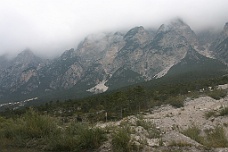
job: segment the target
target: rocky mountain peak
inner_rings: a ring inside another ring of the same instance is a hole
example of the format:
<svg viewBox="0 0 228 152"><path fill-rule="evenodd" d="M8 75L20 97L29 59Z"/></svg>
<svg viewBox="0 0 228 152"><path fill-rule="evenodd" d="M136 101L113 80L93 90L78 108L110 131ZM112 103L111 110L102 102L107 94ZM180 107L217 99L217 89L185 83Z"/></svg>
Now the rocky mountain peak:
<svg viewBox="0 0 228 152"><path fill-rule="evenodd" d="M0 71L2 68L6 68L9 62L8 58L7 60L7 55L5 54L3 55L1 55L0 58Z"/></svg>
<svg viewBox="0 0 228 152"><path fill-rule="evenodd" d="M135 27L129 30L126 34L124 38L128 38L133 36L137 34L138 33L143 33L145 31L144 27L140 26L139 27Z"/></svg>
<svg viewBox="0 0 228 152"><path fill-rule="evenodd" d="M139 27L135 27L128 31L124 37L125 40L129 40L130 39L135 38L140 35L145 35L147 33L145 29L143 28L145 27L140 26Z"/></svg>
<svg viewBox="0 0 228 152"><path fill-rule="evenodd" d="M20 53L19 53L17 57L33 57L34 55L34 53L29 49L25 49L25 50Z"/></svg>
<svg viewBox="0 0 228 152"><path fill-rule="evenodd" d="M186 38L189 43L193 46L198 45L196 44L197 42L197 37L193 30L191 29L189 25L188 25L180 19L177 19L173 21L170 24L172 29L176 31L178 33Z"/></svg>
<svg viewBox="0 0 228 152"><path fill-rule="evenodd" d="M162 24L159 29L158 28L157 34L161 33L165 33L170 32L173 34L178 34L186 38L189 43L193 45L196 45L197 41L197 37L195 33L192 30L183 20L179 19L174 19L176 20L172 20L169 24Z"/></svg>
<svg viewBox="0 0 228 152"><path fill-rule="evenodd" d="M173 20L170 22L170 25L175 26L179 26L179 27L188 25L182 20L183 19L178 18Z"/></svg>
<svg viewBox="0 0 228 152"><path fill-rule="evenodd" d="M223 30L222 31L218 37L216 42L214 42L216 43L212 45L216 46L220 44L220 43L228 37L228 21L224 26Z"/></svg>
<svg viewBox="0 0 228 152"><path fill-rule="evenodd" d="M143 28L145 27L140 26L138 27L132 28L132 29L128 31L124 37L124 40L128 42L131 41L137 42L141 43L141 44L146 42L147 40L148 42L149 36L148 32Z"/></svg>
<svg viewBox="0 0 228 152"><path fill-rule="evenodd" d="M224 26L223 30L220 34L220 35L214 43L213 42L210 49L213 50L216 57L226 63L228 63L228 50L227 52L228 48L228 24L227 22Z"/></svg>
<svg viewBox="0 0 228 152"><path fill-rule="evenodd" d="M167 32L171 30L175 30L184 29L184 27L189 26L180 19L174 19L176 20L172 20L170 23L166 24L162 24L159 28L157 33L162 32Z"/></svg>
<svg viewBox="0 0 228 152"><path fill-rule="evenodd" d="M227 29L228 31L228 22L227 22L224 27L224 29Z"/></svg>
<svg viewBox="0 0 228 152"><path fill-rule="evenodd" d="M228 22L224 25L223 32L226 37L228 37Z"/></svg>
<svg viewBox="0 0 228 152"><path fill-rule="evenodd" d="M24 62L29 61L35 57L34 53L30 50L28 49L27 49L23 51L16 56L15 60L18 62L23 62L26 61Z"/></svg>
<svg viewBox="0 0 228 152"><path fill-rule="evenodd" d="M66 50L61 56L61 59L65 60L66 59L75 57L76 54L74 53L76 53L74 49L72 47L70 50Z"/></svg>
<svg viewBox="0 0 228 152"><path fill-rule="evenodd" d="M197 45L197 38L196 34L192 31L190 27L180 19L174 19L176 20L172 20L170 23L166 24L162 24L159 28L151 44L151 45L153 49L155 48L160 50L165 48L164 47L165 45L167 48L171 48L173 45L180 46L185 46L190 45L194 46Z"/></svg>
<svg viewBox="0 0 228 152"><path fill-rule="evenodd" d="M162 24L159 28L157 32L157 35L159 33L163 33L169 31L170 29L171 28L167 25L166 24Z"/></svg>
<svg viewBox="0 0 228 152"><path fill-rule="evenodd" d="M43 61L40 60L43 60L35 55L34 54L31 50L27 49L23 51L17 55L15 59L13 59L12 65L16 65L16 66L18 65L19 67L19 65L23 67L32 66L36 66Z"/></svg>

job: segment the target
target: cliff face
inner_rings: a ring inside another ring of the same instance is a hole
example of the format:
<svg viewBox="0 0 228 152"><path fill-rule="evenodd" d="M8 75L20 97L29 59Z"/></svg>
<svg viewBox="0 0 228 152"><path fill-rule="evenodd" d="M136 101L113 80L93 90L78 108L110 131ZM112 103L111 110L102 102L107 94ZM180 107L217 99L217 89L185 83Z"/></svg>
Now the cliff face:
<svg viewBox="0 0 228 152"><path fill-rule="evenodd" d="M58 58L51 60L44 60L34 55L30 50L26 50L19 54L16 58L9 60L4 56L0 56L0 97L6 99L14 94L20 95L33 95L44 94L59 91L73 89L79 90L83 92L95 92L99 93L104 91L129 85L162 77L174 66L187 60L182 60L191 54L196 57L201 56L197 54L205 55L209 46L215 57L228 64L227 48L228 38L228 24L226 24L219 37L215 39L213 43L210 43L214 37L208 38L207 34L203 35L196 35L190 27L180 19L176 19L167 24L161 25L158 30L146 30L143 26L135 27L124 33L117 32L115 33L104 33L95 35L91 35L87 37L80 43L76 49L71 49L66 51ZM205 58L199 58L199 60L206 60ZM100 86L104 89L99 90ZM203 64L205 62L198 62Z"/></svg>
<svg viewBox="0 0 228 152"><path fill-rule="evenodd" d="M212 43L210 48L213 52L214 56L220 60L221 60L225 63L228 64L228 23L226 23L223 29L223 30L215 41Z"/></svg>

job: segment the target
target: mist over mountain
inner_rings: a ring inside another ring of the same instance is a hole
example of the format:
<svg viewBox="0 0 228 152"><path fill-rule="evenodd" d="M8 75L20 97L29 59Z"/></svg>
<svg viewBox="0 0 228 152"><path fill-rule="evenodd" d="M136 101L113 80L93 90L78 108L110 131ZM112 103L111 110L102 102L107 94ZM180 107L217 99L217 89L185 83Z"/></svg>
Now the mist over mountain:
<svg viewBox="0 0 228 152"><path fill-rule="evenodd" d="M168 23L161 24L159 28L155 30L150 29L140 26L132 28L125 32L121 31L115 31L107 33L92 34L82 39L77 48L73 48L65 51L61 56L48 60L37 56L31 50L27 49L18 54L15 58L9 59L5 56L0 56L0 63L2 63L0 67L0 98L1 102L5 102L9 100L22 100L35 97L44 98L60 98L64 99L75 98L100 93L143 82L156 80L160 78L169 79L175 76L181 77L185 79L194 79L215 77L227 74L227 45L228 41L227 26L227 22L221 31L217 33L212 33L206 30L198 34L193 31L190 26L181 19L177 18L172 20Z"/></svg>
<svg viewBox="0 0 228 152"><path fill-rule="evenodd" d="M228 0L220 0L216 1L212 0L187 0L183 1L179 0L127 0L123 1L119 0L111 1L96 0L90 1L76 0L70 0L66 1L60 0L56 1L48 0L35 1L23 0L19 1L15 0L0 0L0 56L6 53L13 57L26 48L30 49L38 56L52 59L61 55L63 51L72 48L76 49L78 44L86 37L92 33L109 33L115 31L119 31L125 33L130 29L138 26L142 26L147 29L151 28L158 29L161 24L168 23L174 18L181 18L197 33L205 29L213 29L216 31L221 31L225 22L227 22L228 6Z"/></svg>

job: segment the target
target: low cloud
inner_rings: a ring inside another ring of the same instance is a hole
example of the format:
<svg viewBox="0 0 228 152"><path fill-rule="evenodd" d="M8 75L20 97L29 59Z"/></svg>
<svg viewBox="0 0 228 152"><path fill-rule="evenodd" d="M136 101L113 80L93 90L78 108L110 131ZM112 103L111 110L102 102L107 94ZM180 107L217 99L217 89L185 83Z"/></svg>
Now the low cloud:
<svg viewBox="0 0 228 152"><path fill-rule="evenodd" d="M154 0L91 0L93 1L85 0L54 0L32 0L0 0L0 55L5 53L16 54L27 48L29 48L37 54L42 56L51 57L60 55L65 49L76 48L79 42L87 35L93 33L123 30L127 30L135 26L144 26L147 28L158 28L161 24L169 21L170 19L178 17L182 18L185 22L191 26L193 30L198 31L207 28L221 29L228 20L227 13L228 15L228 0L222 0Z"/></svg>

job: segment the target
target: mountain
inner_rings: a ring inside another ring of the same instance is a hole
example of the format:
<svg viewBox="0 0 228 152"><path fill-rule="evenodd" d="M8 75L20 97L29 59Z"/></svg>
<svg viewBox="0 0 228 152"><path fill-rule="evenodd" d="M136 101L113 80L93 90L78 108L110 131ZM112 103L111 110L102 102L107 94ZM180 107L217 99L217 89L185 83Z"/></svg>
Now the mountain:
<svg viewBox="0 0 228 152"><path fill-rule="evenodd" d="M8 61L7 66L1 70L0 81L0 87L1 93L0 91L0 96L3 97L9 92L11 93L20 92L22 95L30 92L38 87L39 80L38 71L42 66L42 59L36 56L29 50L26 50L18 54L16 58L10 61Z"/></svg>
<svg viewBox="0 0 228 152"><path fill-rule="evenodd" d="M223 70L228 68L227 67L227 66L220 61L218 60L206 57L198 53L196 50L191 47L189 47L189 49L185 57L177 64L170 68L170 69L168 72L164 77L177 77L180 79L190 79L188 80L198 79L209 78L218 75L223 75L226 71Z"/></svg>
<svg viewBox="0 0 228 152"><path fill-rule="evenodd" d="M228 45L227 47L228 43L228 23L226 23L223 29L223 30L218 37L212 44L210 48L213 52L216 58L217 58L223 61L224 63L228 64Z"/></svg>
<svg viewBox="0 0 228 152"><path fill-rule="evenodd" d="M218 52L215 52L217 57L223 61L227 64L228 62L228 37L222 41L216 48L216 51Z"/></svg>
<svg viewBox="0 0 228 152"><path fill-rule="evenodd" d="M39 58L28 49L22 52L16 57L9 60L4 56L0 56L0 102L6 102L10 100L22 100L35 97L46 99L62 99L75 98L90 95L120 88L142 82L155 80L163 77L167 79L180 76L190 79L194 79L198 77L212 77L218 75L226 74L227 66L223 63L227 63L228 24L227 23L220 35L216 38L217 34L211 34L207 32L196 34L185 22L180 19L174 19L170 23L161 25L157 30L148 30L141 26L133 28L125 32L105 33L89 35L80 43L76 49L71 49L67 50L59 57L52 60L47 60ZM216 58L210 58L206 55L210 50Z"/></svg>
<svg viewBox="0 0 228 152"><path fill-rule="evenodd" d="M5 69L8 65L9 64L9 60L7 59L7 55L4 55L0 56L0 70L1 70Z"/></svg>
<svg viewBox="0 0 228 152"><path fill-rule="evenodd" d="M162 24L157 31L153 39L147 39L144 41L140 41L138 35L138 41L135 40L132 44L138 44L130 49L126 49L129 47L123 47L118 53L118 55L114 63L130 67L128 68L144 76L148 79L146 80L151 80L155 75L164 70L167 70L170 66L175 64L179 62L179 60L183 58L186 54L188 45L195 43L196 39L194 33L182 20L178 19L174 21L167 25ZM131 32L131 37L135 37L134 32ZM141 27L140 31L145 30Z"/></svg>

